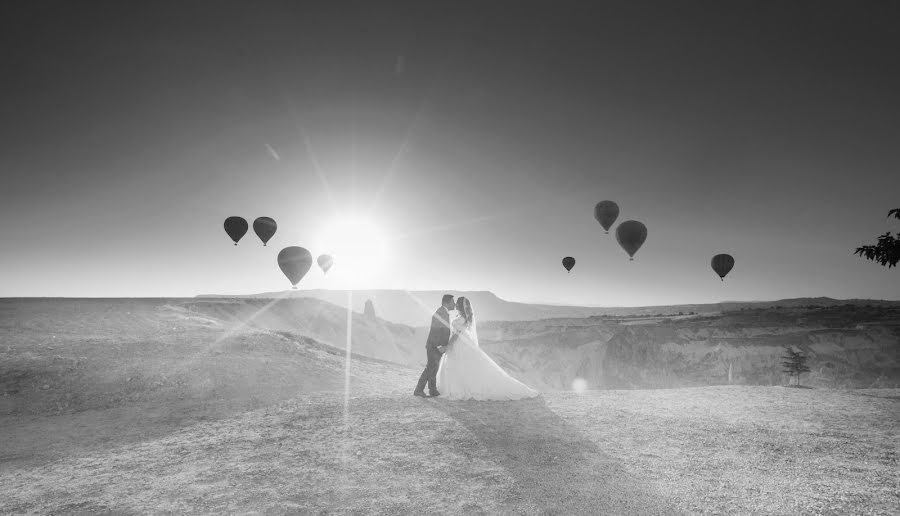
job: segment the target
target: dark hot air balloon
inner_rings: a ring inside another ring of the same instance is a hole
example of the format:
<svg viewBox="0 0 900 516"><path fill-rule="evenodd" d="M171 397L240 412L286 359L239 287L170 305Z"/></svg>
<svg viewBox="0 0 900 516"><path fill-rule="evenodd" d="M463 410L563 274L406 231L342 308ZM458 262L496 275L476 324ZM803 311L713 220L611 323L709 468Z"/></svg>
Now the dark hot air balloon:
<svg viewBox="0 0 900 516"><path fill-rule="evenodd" d="M317 262L319 266L323 271L323 273L327 273L330 268L332 267L333 263L333 258L328 255L321 255L317 258Z"/></svg>
<svg viewBox="0 0 900 516"><path fill-rule="evenodd" d="M562 263L566 270L570 272L571 270L574 266L576 261L573 257L565 257L562 259Z"/></svg>
<svg viewBox="0 0 900 516"><path fill-rule="evenodd" d="M613 201L606 200L597 203L594 209L594 216L604 229L606 234L619 215L619 206Z"/></svg>
<svg viewBox="0 0 900 516"><path fill-rule="evenodd" d="M226 219L224 223L224 228L229 237L234 241L234 245L237 245L238 241L248 232L248 223L243 217L231 216Z"/></svg>
<svg viewBox="0 0 900 516"><path fill-rule="evenodd" d="M728 254L716 254L711 261L711 265L714 271L719 275L721 280L724 281L724 278L732 269L735 263L734 258Z"/></svg>
<svg viewBox="0 0 900 516"><path fill-rule="evenodd" d="M277 225L274 219L267 217L258 217L253 224L253 229L265 246L275 233L277 229Z"/></svg>
<svg viewBox="0 0 900 516"><path fill-rule="evenodd" d="M647 236L647 228L643 223L633 220L629 220L619 224L616 230L616 238L621 247L627 252L633 262L633 256L640 248L645 241Z"/></svg>
<svg viewBox="0 0 900 516"><path fill-rule="evenodd" d="M294 289L310 269L312 262L312 257L309 251L302 247L294 246L283 248L278 254L277 261L280 268L284 274L290 281Z"/></svg>

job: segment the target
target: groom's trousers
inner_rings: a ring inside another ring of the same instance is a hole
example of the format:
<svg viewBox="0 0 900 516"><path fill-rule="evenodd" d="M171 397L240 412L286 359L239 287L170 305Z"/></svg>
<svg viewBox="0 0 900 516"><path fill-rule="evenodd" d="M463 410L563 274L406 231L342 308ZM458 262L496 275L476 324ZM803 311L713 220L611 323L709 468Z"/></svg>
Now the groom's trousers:
<svg viewBox="0 0 900 516"><path fill-rule="evenodd" d="M427 364L419 379L415 392L423 392L427 382L429 393L433 394L437 392L436 385L436 378L442 353L435 349L427 348Z"/></svg>

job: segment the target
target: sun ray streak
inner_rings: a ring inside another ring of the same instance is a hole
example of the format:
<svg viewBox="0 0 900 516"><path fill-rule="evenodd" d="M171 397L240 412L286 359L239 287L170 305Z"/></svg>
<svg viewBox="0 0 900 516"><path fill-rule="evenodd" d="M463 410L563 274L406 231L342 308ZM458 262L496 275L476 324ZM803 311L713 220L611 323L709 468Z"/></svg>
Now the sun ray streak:
<svg viewBox="0 0 900 516"><path fill-rule="evenodd" d="M300 119L296 105L290 98L285 95L284 97L290 111L293 121L297 128L307 154L309 160L322 186L325 195L333 210L337 212L337 205L326 176L323 171L313 147L309 134L305 126L299 121Z"/></svg>
<svg viewBox="0 0 900 516"><path fill-rule="evenodd" d="M348 296L347 301L346 346L345 355L343 423L342 440L342 486L346 491L347 483L347 464L350 452L349 445L349 440L350 424L349 420L350 398L351 359L352 353L352 311L353 289L347 291Z"/></svg>
<svg viewBox="0 0 900 516"><path fill-rule="evenodd" d="M304 127L298 123L298 128L301 134L307 154L315 172L321 183L326 196L330 204L335 211L337 211L335 200L326 177L321 168L313 148L312 144Z"/></svg>
<svg viewBox="0 0 900 516"><path fill-rule="evenodd" d="M207 352L227 339L237 334L247 328L253 320L267 311L273 306L290 295L289 291L284 291L279 293L277 297L271 300L245 320L241 320L238 324L228 329L205 348L204 352Z"/></svg>
<svg viewBox="0 0 900 516"><path fill-rule="evenodd" d="M420 299L414 295L408 290L403 290L403 292L409 296L423 311L423 312L429 318L428 323L429 327L431 323L430 318L432 315L434 309L429 307ZM446 326L451 327L448 320Z"/></svg>
<svg viewBox="0 0 900 516"><path fill-rule="evenodd" d="M357 195L357 183L356 185L358 169L357 168L357 139L356 122L355 115L351 127L351 193L352 205L356 207Z"/></svg>
<svg viewBox="0 0 900 516"><path fill-rule="evenodd" d="M264 146L269 154L277 161L281 161L281 157L280 156L277 152L270 144L266 143L265 142Z"/></svg>
<svg viewBox="0 0 900 516"><path fill-rule="evenodd" d="M374 213L377 209L383 195L390 183L402 158L406 153L414 133L422 118L426 105L433 93L438 82L435 80L431 84L420 102L404 136L399 146L390 163L378 189L374 195L370 209L370 213Z"/></svg>
<svg viewBox="0 0 900 516"><path fill-rule="evenodd" d="M344 424L348 425L350 393L350 385L352 346L352 318L353 312L352 308L353 294L353 290L348 290L346 333L345 370L344 387Z"/></svg>
<svg viewBox="0 0 900 516"><path fill-rule="evenodd" d="M414 133L422 118L426 106L431 100L439 86L445 83L444 77L456 50L460 48L467 38L465 30L459 29L452 41L447 41L442 56L438 59L438 63L425 92L413 117L403 140L392 160L385 175L382 179L381 183L373 198L369 213L374 213L377 209L383 195L396 171L397 165L408 147Z"/></svg>
<svg viewBox="0 0 900 516"><path fill-rule="evenodd" d="M390 243L417 238L423 236L441 232L450 231L463 227L474 225L480 223L494 220L514 214L515 212L511 211L509 212L479 216L474 218L421 229L398 235L390 239Z"/></svg>
<svg viewBox="0 0 900 516"><path fill-rule="evenodd" d="M401 157L406 153L411 137L413 128L415 122L414 120L410 127L393 158L392 159L387 171L383 178L379 187L374 196L369 212L374 213L377 209L383 195L396 170L397 165Z"/></svg>

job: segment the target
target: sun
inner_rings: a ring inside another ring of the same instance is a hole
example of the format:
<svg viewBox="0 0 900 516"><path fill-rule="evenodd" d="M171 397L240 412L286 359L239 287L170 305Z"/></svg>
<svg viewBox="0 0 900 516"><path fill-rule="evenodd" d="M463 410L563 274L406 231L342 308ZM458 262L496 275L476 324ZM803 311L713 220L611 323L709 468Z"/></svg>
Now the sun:
<svg viewBox="0 0 900 516"><path fill-rule="evenodd" d="M380 228L371 219L354 216L343 216L324 226L320 238L320 248L324 254L330 254L334 260L333 271L349 275L355 278L374 275L383 269L387 258L387 250L386 241Z"/></svg>

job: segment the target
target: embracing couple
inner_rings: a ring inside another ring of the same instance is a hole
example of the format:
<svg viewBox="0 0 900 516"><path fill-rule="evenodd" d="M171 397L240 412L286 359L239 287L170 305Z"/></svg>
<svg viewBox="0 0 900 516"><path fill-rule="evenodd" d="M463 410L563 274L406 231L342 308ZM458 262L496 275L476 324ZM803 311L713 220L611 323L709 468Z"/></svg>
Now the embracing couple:
<svg viewBox="0 0 900 516"><path fill-rule="evenodd" d="M427 384L431 397L441 396L454 400L514 400L539 396L538 392L510 376L485 353L479 346L473 311L468 299L461 296L454 302L453 295L443 295L442 306L434 313L426 344L427 365L420 378L414 392L415 396L428 397L424 391ZM456 309L457 315L451 322L449 313Z"/></svg>

